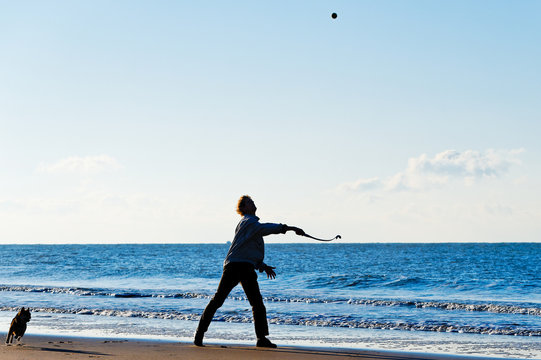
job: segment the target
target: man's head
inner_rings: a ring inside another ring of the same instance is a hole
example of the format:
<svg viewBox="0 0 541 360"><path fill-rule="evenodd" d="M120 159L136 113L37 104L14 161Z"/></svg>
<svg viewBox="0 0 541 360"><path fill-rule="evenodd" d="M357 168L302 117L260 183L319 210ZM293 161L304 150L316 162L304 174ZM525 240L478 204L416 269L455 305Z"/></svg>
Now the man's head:
<svg viewBox="0 0 541 360"><path fill-rule="evenodd" d="M246 195L243 195L239 200L237 205L237 209L236 210L238 214L242 216L247 215L255 215L257 208L254 203L250 196Z"/></svg>

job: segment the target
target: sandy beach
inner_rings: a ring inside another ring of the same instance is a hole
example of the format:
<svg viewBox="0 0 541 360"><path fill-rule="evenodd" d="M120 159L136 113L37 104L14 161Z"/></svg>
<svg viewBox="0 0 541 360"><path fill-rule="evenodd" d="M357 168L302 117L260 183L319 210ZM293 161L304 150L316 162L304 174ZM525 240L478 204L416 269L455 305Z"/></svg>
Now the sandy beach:
<svg viewBox="0 0 541 360"><path fill-rule="evenodd" d="M281 347L277 349L258 349L252 346L240 345L233 345L209 344L204 347L197 347L188 343L123 339L63 337L47 336L25 336L21 345L0 345L0 359L5 360L39 359L43 360L67 358L72 359L128 359L132 360L147 359L181 359L214 360L284 359L304 360L313 359L342 359L387 360L429 360L452 359L456 360L467 359L496 359L485 357L474 357L387 351L319 348L299 347Z"/></svg>

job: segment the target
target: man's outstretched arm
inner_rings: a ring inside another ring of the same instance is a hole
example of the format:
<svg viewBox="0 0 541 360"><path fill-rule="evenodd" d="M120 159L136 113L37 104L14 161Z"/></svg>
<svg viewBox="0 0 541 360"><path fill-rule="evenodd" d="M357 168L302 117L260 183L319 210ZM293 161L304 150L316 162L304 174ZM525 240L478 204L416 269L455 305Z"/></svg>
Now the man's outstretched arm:
<svg viewBox="0 0 541 360"><path fill-rule="evenodd" d="M304 236L305 232L301 229L293 226L289 226L285 224L273 223L264 223L259 225L257 232L262 236L266 236L272 234L276 234L285 233L288 231L295 231L296 234L300 236Z"/></svg>

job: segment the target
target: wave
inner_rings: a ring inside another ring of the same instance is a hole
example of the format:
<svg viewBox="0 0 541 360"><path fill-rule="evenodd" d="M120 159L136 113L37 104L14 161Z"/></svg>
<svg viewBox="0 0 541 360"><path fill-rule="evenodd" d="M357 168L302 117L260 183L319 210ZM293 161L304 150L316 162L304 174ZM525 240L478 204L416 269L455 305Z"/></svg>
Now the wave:
<svg viewBox="0 0 541 360"><path fill-rule="evenodd" d="M358 276L345 275L339 274L341 275L320 276L307 280L307 284L309 288L327 288L342 289L355 288L378 287L387 287L391 288L402 287L413 287L427 284L426 280L418 277L409 277L401 276L393 279L383 275L356 275Z"/></svg>
<svg viewBox="0 0 541 360"><path fill-rule="evenodd" d="M474 304L450 302L428 301L412 301L390 300L366 299L324 299L304 297L296 298L265 297L265 301L278 302L287 302L318 303L346 303L354 305L383 306L394 307L396 306L422 308L436 308L442 310L453 310L472 311L496 313L507 314L520 314L537 316L541 316L541 308L535 307L524 307L513 305L491 304Z"/></svg>
<svg viewBox="0 0 541 360"><path fill-rule="evenodd" d="M463 311L484 312L504 314L519 314L537 316L541 316L541 307L532 307L502 304L484 303L466 303L439 301L420 301L377 299L357 299L335 298L291 297L267 296L263 300L271 302L308 303L308 304L329 303L346 303L352 305L395 307L433 308L441 310L452 311ZM69 294L77 296L99 296L121 298L166 298L189 299L210 299L211 295L203 293L191 292L182 292L160 293L149 291L101 289L70 287L57 287L35 286L18 285L10 286L4 285L0 287L0 291L19 292L29 292L59 294ZM230 296L231 299L244 301L248 299L244 296Z"/></svg>
<svg viewBox="0 0 541 360"><path fill-rule="evenodd" d="M404 306L420 308L435 308L443 310L457 310L468 311L485 312L507 314L519 314L541 316L541 308L531 307L524 307L513 305L491 304L474 304L450 302L426 301L407 301L385 300L381 300L361 299L357 300L349 299L348 303L353 304L379 306Z"/></svg>
<svg viewBox="0 0 541 360"><path fill-rule="evenodd" d="M98 289L94 288L64 287L31 286L21 285L7 286L0 286L0 291L13 292L47 293L54 294L66 294L78 296L97 296L123 298L194 298L210 298L210 295L190 292L180 293L155 293L143 291L131 290Z"/></svg>
<svg viewBox="0 0 541 360"><path fill-rule="evenodd" d="M521 327L461 326L444 323L418 323L396 322L383 322L364 320L354 320L348 317L337 317L329 318L318 315L308 317L299 317L291 316L269 317L269 323L279 325L296 325L322 327L339 327L373 329L415 331L466 333L496 335L527 336L541 336L541 330ZM184 313L176 311L165 312L153 311L140 311L126 310L81 308L73 309L43 307L41 308L32 308L32 312L45 313L101 316L175 320L198 321L201 313ZM252 323L252 316L222 314L214 317L213 321L237 323ZM8 311L15 312L19 308L3 306L0 311Z"/></svg>

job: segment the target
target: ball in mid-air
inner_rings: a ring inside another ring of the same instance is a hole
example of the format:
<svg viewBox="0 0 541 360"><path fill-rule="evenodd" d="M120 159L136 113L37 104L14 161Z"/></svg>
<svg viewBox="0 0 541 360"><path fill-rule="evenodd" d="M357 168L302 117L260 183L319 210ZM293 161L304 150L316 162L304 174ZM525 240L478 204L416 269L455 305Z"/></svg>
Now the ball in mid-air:
<svg viewBox="0 0 541 360"><path fill-rule="evenodd" d="M332 13L331 15L332 19L336 19L337 18L337 14L336 13Z"/></svg>

